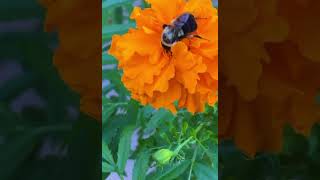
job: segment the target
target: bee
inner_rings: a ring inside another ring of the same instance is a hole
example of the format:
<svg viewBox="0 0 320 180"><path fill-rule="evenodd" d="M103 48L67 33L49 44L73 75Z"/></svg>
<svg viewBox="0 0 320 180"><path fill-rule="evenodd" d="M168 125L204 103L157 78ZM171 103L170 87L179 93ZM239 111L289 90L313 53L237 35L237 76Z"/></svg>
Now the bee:
<svg viewBox="0 0 320 180"><path fill-rule="evenodd" d="M202 39L204 39L198 35L191 34L196 31L198 26L196 20L196 18L190 13L184 13L172 21L172 23L168 25L166 24L163 25L163 29L161 37L161 44L165 51L167 52L171 52L171 48L176 42L180 41L185 38L190 38L194 37Z"/></svg>

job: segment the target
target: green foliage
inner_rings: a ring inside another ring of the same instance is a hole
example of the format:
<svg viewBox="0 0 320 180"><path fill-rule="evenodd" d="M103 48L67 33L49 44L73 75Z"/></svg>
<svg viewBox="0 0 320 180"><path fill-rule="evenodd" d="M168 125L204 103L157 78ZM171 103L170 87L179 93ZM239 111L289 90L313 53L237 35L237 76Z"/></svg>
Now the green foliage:
<svg viewBox="0 0 320 180"><path fill-rule="evenodd" d="M149 177L150 180L172 180L182 176L182 174L186 171L190 164L190 161L188 160L183 160L183 161L172 164L171 164L167 166L163 169L158 171Z"/></svg>
<svg viewBox="0 0 320 180"><path fill-rule="evenodd" d="M148 164L150 156L150 153L147 151L142 151L137 158L134 166L132 179L135 180L145 180L146 178L146 173L148 169Z"/></svg>
<svg viewBox="0 0 320 180"><path fill-rule="evenodd" d="M216 172L213 168L207 167L207 166L200 163L196 163L194 167L194 171L197 178L197 179L202 180L218 180L218 176L217 171Z"/></svg>
<svg viewBox="0 0 320 180"><path fill-rule="evenodd" d="M122 135L122 136L120 139L118 148L117 159L117 164L118 172L122 174L124 174L124 171L127 160L128 160L130 151L131 137L133 133L134 129L133 127L127 127L123 130Z"/></svg>
<svg viewBox="0 0 320 180"><path fill-rule="evenodd" d="M312 130L309 139L295 132L292 128L288 126L285 128L284 135L283 149L281 153L276 154L264 153L260 153L253 159L249 159L236 148L232 142L228 141L223 141L219 147L219 176L223 179L265 179L265 178L285 180L290 179L305 179L316 180L320 178L319 170L320 164L320 146L319 142L320 132L320 125L315 125Z"/></svg>
<svg viewBox="0 0 320 180"><path fill-rule="evenodd" d="M113 1L105 0L103 3L103 43L102 64L104 65L102 78L108 83L103 88L103 141L103 157L102 161L103 169L103 179L109 176L111 172L116 172L122 179L125 176L131 176L135 180L156 180L185 179L213 178L217 177L218 165L217 152L218 136L217 132L218 124L218 114L217 105L213 107L207 106L205 112L193 115L184 109L179 111L175 116L170 111L163 109L154 109L150 106L143 106L130 98L130 94L126 89L121 81L122 71L117 69L117 60L106 53L111 43L112 36L116 34L122 34L135 27L135 22L129 19L130 14L133 8L133 1ZM132 175L124 173L124 168L128 159L135 160ZM135 135L138 140L137 147L131 150L131 136L134 128L138 134ZM148 5L141 1L142 6ZM113 161L116 156L118 161Z"/></svg>

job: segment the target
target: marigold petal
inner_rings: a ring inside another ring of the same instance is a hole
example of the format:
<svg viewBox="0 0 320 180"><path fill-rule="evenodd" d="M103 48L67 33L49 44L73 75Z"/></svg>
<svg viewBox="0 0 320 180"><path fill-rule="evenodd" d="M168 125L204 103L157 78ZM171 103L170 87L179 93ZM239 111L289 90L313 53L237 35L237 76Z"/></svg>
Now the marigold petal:
<svg viewBox="0 0 320 180"><path fill-rule="evenodd" d="M186 107L191 113L195 113L197 109L196 104L195 104L193 95L189 94L188 94L186 103Z"/></svg>
<svg viewBox="0 0 320 180"><path fill-rule="evenodd" d="M169 80L173 78L175 76L175 72L174 65L172 62L169 62L168 65L166 65L165 69L164 67L161 73L156 79L155 81L153 90L156 91L164 92L168 91L169 85Z"/></svg>
<svg viewBox="0 0 320 180"><path fill-rule="evenodd" d="M203 60L207 67L208 67L207 70L207 71L213 79L218 80L218 59L214 59L212 60L205 58Z"/></svg>
<svg viewBox="0 0 320 180"><path fill-rule="evenodd" d="M179 83L175 82L175 80L171 80L169 84L170 84L167 91L163 93L156 92L155 95L154 99L152 102L153 105L158 108L163 107L168 107L171 109L172 109L173 103L181 97L181 87Z"/></svg>
<svg viewBox="0 0 320 180"><path fill-rule="evenodd" d="M142 56L150 56L155 54L159 54L158 51L159 53L161 47L160 40L160 35L148 34L147 34L141 30L131 30L130 32L122 36L115 36L115 42L113 42L111 46L111 50L108 52L112 55L114 55L118 58L119 62L119 66L121 67L129 61L131 60L132 56L136 53Z"/></svg>
<svg viewBox="0 0 320 180"><path fill-rule="evenodd" d="M176 74L176 76L181 83L187 88L190 93L194 93L196 88L197 81L200 79L198 75L199 73L203 73L207 70L207 66L206 65L202 63L202 58L199 56L197 56L188 51L187 47L184 43L180 42L179 41L172 49L173 54L174 58L174 61L176 69L179 73Z"/></svg>
<svg viewBox="0 0 320 180"><path fill-rule="evenodd" d="M133 11L131 14L130 18L136 20L137 28L144 28L144 30L148 29L148 32L144 31L148 34L156 33L156 32L160 33L162 30L162 24L158 21L155 13L152 9L148 8L147 8L143 10L139 7L134 7Z"/></svg>

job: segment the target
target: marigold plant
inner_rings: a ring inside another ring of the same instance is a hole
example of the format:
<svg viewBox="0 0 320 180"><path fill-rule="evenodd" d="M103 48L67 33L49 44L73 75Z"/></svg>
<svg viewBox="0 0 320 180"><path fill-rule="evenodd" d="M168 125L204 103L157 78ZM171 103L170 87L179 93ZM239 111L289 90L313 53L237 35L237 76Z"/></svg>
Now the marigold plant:
<svg viewBox="0 0 320 180"><path fill-rule="evenodd" d="M172 112L176 112L175 101L179 108L186 108L191 112L203 112L206 103L213 105L217 100L218 78L218 22L217 9L213 8L211 0L192 0L188 1L180 0L148 0L152 7L143 9L139 7L135 7L130 17L136 21L137 28L129 30L128 34L120 35L114 35L112 39L112 44L109 53L118 59L119 63L119 68L123 69L123 73L122 80L127 89L131 92L132 97L144 104L150 104L156 108L164 107L171 110ZM169 24L180 15L186 12L190 13L195 16L198 27L195 33L203 38L186 38L176 43L171 49L171 53L166 53L161 45L162 25Z"/></svg>

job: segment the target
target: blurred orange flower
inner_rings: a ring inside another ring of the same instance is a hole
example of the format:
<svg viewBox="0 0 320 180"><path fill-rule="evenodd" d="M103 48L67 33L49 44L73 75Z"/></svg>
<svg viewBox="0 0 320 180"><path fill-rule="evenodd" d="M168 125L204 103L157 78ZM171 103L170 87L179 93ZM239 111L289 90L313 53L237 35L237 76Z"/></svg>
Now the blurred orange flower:
<svg viewBox="0 0 320 180"><path fill-rule="evenodd" d="M124 35L114 35L112 39L112 44L109 53L117 58L119 62L119 68L123 68L123 75L122 80L126 87L132 93L132 97L144 104L150 104L156 108L165 107L173 112L177 112L174 104L177 100L179 108L186 108L192 113L204 111L205 103L212 105L217 101L218 79L218 21L217 10L212 5L211 0L148 0L152 7L143 10L139 7L135 7L130 17L136 20L137 29L130 29L128 33ZM193 38L187 38L175 44L171 49L172 55L170 56L165 53L161 43L162 25L169 24L176 18L185 12L189 12L195 16L198 27L195 33L205 39Z"/></svg>
<svg viewBox="0 0 320 180"><path fill-rule="evenodd" d="M221 101L219 105L219 138L225 139L232 138L239 149L250 156L254 156L256 152L263 151L276 151L281 148L282 131L283 121L271 121L274 114L273 104L272 98L262 95L260 85L265 74L265 66L273 62L266 48L266 43L277 43L285 40L288 33L288 27L284 18L280 17L277 13L276 0L265 1L255 0L248 0L242 1L232 0L225 3L220 4L222 21L220 35L220 68L219 72L220 80L220 96ZM271 96L278 96L276 93ZM269 133L273 131L276 133Z"/></svg>
<svg viewBox="0 0 320 180"><path fill-rule="evenodd" d="M101 92L101 85L97 86L97 82L101 82L101 43L100 36L97 40L97 34L101 34L101 21L99 15L96 10L101 8L101 1L75 0L39 0L47 10L45 25L46 31L58 31L59 39L59 46L55 51L53 59L54 63L63 79L73 90L80 94L81 98L80 105L80 110L97 119L101 119Z"/></svg>
<svg viewBox="0 0 320 180"><path fill-rule="evenodd" d="M223 22L220 33L220 68L219 72L220 82L219 127L219 139L233 139L238 148L250 157L254 157L257 152L281 152L283 143L283 127L287 124L291 125L296 131L304 135L308 135L313 125L320 120L320 105L316 103L315 99L320 87L320 78L316 75L320 70L319 53L316 47L319 37L315 32L320 26L315 14L319 12L320 3L315 0L303 1L297 0L293 1L287 0L283 1L273 0L268 1L258 0L250 0L240 1L232 0L227 3L221 3Z"/></svg>

